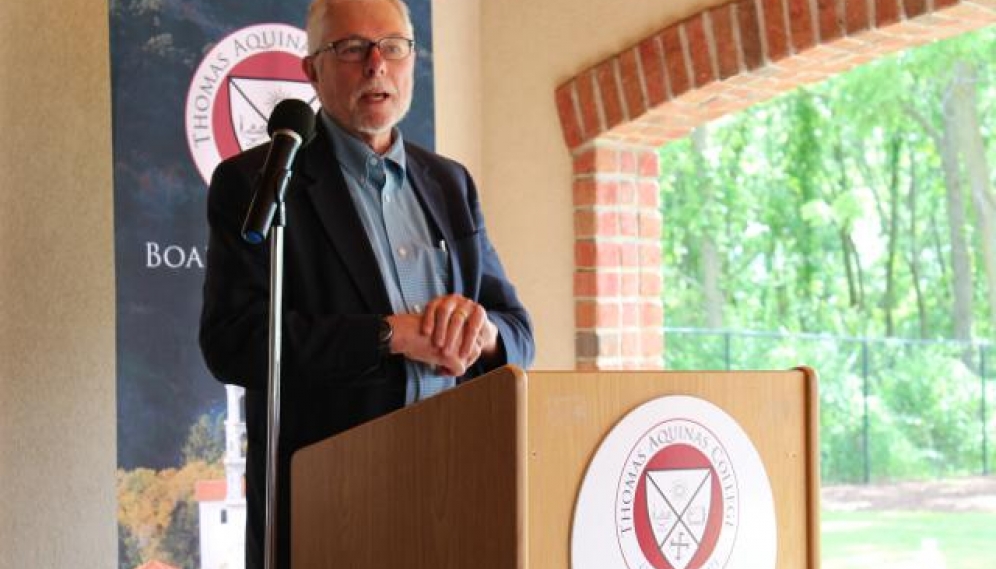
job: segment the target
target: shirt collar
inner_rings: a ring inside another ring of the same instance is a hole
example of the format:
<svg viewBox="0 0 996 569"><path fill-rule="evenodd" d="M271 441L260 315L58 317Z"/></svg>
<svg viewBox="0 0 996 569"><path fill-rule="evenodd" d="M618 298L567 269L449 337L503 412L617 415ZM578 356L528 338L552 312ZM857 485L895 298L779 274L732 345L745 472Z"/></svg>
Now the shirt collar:
<svg viewBox="0 0 996 569"><path fill-rule="evenodd" d="M357 179L365 182L371 169L367 166L379 165L381 159L399 171L400 179L404 179L406 172L406 156L403 137L401 131L395 127L392 131L392 144L384 155L380 156L361 140L349 133L335 122L323 109L319 114L327 130L330 134L336 153L336 158L345 170Z"/></svg>

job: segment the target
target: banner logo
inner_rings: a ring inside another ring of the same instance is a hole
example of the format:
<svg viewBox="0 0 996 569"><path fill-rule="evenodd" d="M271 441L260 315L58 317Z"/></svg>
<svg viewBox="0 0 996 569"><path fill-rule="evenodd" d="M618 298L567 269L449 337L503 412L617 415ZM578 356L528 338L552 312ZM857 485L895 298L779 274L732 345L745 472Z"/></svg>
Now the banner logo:
<svg viewBox="0 0 996 569"><path fill-rule="evenodd" d="M597 451L583 481L575 511L572 541L572 568L579 569L614 567L633 569L715 569L746 566L768 569L775 567L776 526L770 484L761 460L746 434L731 417L710 403L693 397L671 396L654 400L634 410L616 425Z"/></svg>
<svg viewBox="0 0 996 569"><path fill-rule="evenodd" d="M195 72L188 91L185 115L187 141L194 162L202 178L208 183L215 167L224 159L267 141L267 122L275 105L286 98L302 99L317 110L319 104L314 91L301 68L301 60L307 53L307 40L304 30L284 24L259 24L238 30L225 37L208 52Z"/></svg>

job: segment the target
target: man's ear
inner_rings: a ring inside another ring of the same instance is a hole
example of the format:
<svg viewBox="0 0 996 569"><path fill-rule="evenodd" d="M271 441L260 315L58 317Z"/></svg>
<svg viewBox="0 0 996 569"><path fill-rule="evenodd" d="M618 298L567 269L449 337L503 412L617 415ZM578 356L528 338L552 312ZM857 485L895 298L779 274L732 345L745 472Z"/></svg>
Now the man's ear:
<svg viewBox="0 0 996 569"><path fill-rule="evenodd" d="M314 63L314 58L310 56L307 56L301 59L301 66L302 70L310 82L314 83L317 82L317 74Z"/></svg>

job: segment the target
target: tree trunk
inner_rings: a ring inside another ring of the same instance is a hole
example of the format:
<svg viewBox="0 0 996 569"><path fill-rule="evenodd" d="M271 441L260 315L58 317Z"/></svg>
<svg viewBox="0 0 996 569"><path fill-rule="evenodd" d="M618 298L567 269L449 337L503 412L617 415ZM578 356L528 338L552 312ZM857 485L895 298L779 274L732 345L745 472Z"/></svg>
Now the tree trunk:
<svg viewBox="0 0 996 569"><path fill-rule="evenodd" d="M958 149L958 108L964 104L962 90L958 89L959 77L956 73L948 87L943 106L943 130L940 143L940 149L946 186L946 201L950 235L953 298L952 315L952 334L955 339L967 341L972 340L972 301L973 285L970 255L966 237L966 224L965 203L963 193L963 181Z"/></svg>
<svg viewBox="0 0 996 569"><path fill-rule="evenodd" d="M723 263L714 237L704 232L698 235L700 248L700 271L704 306L705 326L712 329L719 329L724 327L723 309L724 305L724 297L722 291ZM693 130L691 138L696 154L696 163L698 167L698 179L700 183L700 193L704 215L709 216L715 198L710 170L707 160L709 145L708 128L704 125ZM722 224L709 222L702 227L718 228Z"/></svg>
<svg viewBox="0 0 996 569"><path fill-rule="evenodd" d="M958 62L955 67L955 99L961 102L955 108L959 151L964 158L965 173L971 192L975 212L976 226L980 239L980 254L986 280L986 293L990 335L996 330L996 226L996 202L994 198L985 146L981 132L977 108L977 73L975 67L966 62Z"/></svg>
<svg viewBox="0 0 996 569"><path fill-rule="evenodd" d="M888 228L887 243L886 276L886 285L881 304L885 320L886 333L887 337L895 336L895 327L893 313L895 306L895 269L899 237L899 158L903 141L895 135L889 143L889 165L890 169L888 219L883 219Z"/></svg>
<svg viewBox="0 0 996 569"><path fill-rule="evenodd" d="M910 269L911 279L915 294L918 316L918 322L919 338L926 338L928 334L927 312L925 299L922 289L920 279L921 272L920 267L920 255L917 222L917 209L918 182L915 158L911 149L910 154L910 165L908 199L909 223L909 249L907 261Z"/></svg>

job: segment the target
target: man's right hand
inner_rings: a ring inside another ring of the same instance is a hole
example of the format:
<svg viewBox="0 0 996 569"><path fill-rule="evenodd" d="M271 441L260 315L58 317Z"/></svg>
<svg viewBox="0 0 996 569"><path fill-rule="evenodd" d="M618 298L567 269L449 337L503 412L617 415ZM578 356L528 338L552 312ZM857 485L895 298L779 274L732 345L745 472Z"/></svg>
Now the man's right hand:
<svg viewBox="0 0 996 569"><path fill-rule="evenodd" d="M441 374L451 376L458 377L466 373L467 369L477 361L481 354L480 345L473 341L474 347L462 357L458 352L452 350L446 351L434 345L432 335L423 333L422 328L422 316L415 314L394 314L386 317L393 330L390 347L391 353L404 355L406 358L436 367Z"/></svg>

